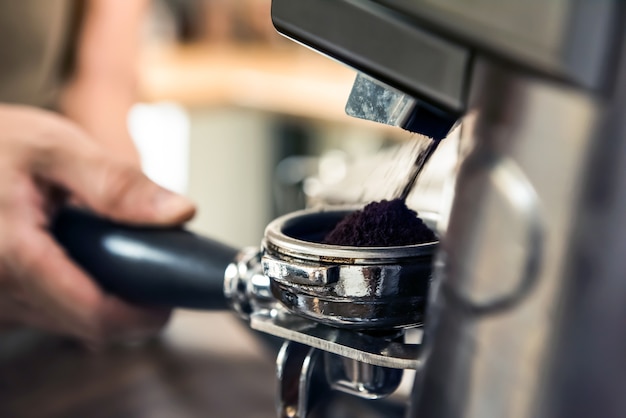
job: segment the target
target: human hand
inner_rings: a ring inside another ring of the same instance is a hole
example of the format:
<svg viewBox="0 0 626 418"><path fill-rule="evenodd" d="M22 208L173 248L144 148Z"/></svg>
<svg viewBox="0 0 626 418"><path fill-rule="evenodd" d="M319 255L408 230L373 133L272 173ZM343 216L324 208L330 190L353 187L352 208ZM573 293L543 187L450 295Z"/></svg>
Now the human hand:
<svg viewBox="0 0 626 418"><path fill-rule="evenodd" d="M167 321L169 311L132 306L113 296L103 293L91 278L71 261L48 233L47 227L60 191L105 217L130 224L175 225L190 219L194 213L194 207L189 201L162 188L149 180L131 164L115 158L94 142L77 126L52 113L21 106L0 105L0 323L27 325L80 339L95 346L111 339L140 337L157 331Z"/></svg>

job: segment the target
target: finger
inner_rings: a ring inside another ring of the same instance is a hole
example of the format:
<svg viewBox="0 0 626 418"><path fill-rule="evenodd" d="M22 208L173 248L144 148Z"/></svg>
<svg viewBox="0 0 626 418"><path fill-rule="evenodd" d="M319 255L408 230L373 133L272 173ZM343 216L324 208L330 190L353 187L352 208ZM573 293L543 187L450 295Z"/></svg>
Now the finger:
<svg viewBox="0 0 626 418"><path fill-rule="evenodd" d="M0 167L1 176L0 177L0 208L1 220L0 231L2 231L1 240L6 241L6 223L10 224L18 219L22 221L35 225L43 225L47 224L47 219L41 208L46 206L47 202L44 196L36 184L33 180L13 169Z"/></svg>
<svg viewBox="0 0 626 418"><path fill-rule="evenodd" d="M45 217L46 220L52 218L57 209L65 202L68 201L68 195L67 191L40 178L35 178L33 182L40 198L40 201L36 208L41 208L41 212ZM45 225L48 223L46 222L39 225Z"/></svg>
<svg viewBox="0 0 626 418"><path fill-rule="evenodd" d="M19 295L6 292L0 296L0 329L7 328L27 326L57 334L69 334L56 322L52 321L46 313L41 311L38 303L34 305L30 303L22 301Z"/></svg>
<svg viewBox="0 0 626 418"><path fill-rule="evenodd" d="M108 343L130 341L134 342L144 340L156 334L167 323L171 312L166 309L142 309L134 308L116 298L108 297L105 305L103 317L105 318L103 329L86 332L78 332L77 328L66 322L60 322L44 308L42 304L35 301L31 303L25 303L15 300L9 295L3 294L0 298L0 331L21 326L25 326L59 335L64 335L76 338L86 343L89 347L96 348L104 346ZM139 315L138 319L128 319Z"/></svg>
<svg viewBox="0 0 626 418"><path fill-rule="evenodd" d="M34 325L77 337L92 344L100 344L109 340L129 338L137 338L154 333L164 325L169 315L167 310L146 309L132 306L112 296L104 294L89 277L69 260L63 252L46 233L40 230L26 229L19 233L29 245L16 252L10 265L11 272L17 275L24 292L29 298L29 303L37 307L38 315L31 315L29 321L40 321Z"/></svg>
<svg viewBox="0 0 626 418"><path fill-rule="evenodd" d="M49 146L35 157L37 174L53 181L64 187L95 211L110 218L129 223L167 225L179 224L193 217L195 209L192 203L184 197L162 188L147 178L141 171L130 164L115 158L93 142L86 139L84 133L71 125L65 128L66 135L55 145Z"/></svg>

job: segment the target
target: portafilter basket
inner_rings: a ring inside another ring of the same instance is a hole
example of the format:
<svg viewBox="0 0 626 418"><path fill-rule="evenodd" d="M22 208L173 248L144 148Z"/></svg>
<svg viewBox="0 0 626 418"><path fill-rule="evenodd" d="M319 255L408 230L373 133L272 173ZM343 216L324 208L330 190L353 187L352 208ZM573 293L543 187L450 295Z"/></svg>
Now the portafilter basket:
<svg viewBox="0 0 626 418"><path fill-rule="evenodd" d="M431 276L433 257L438 241L412 245L381 247L361 247L321 244L323 239L344 217L358 208L348 207L297 211L276 219L267 226L262 244L262 264L265 276L269 277L272 294L286 309L295 314L327 325L358 330L386 330L420 325L423 320L426 297ZM433 220L423 219L432 228Z"/></svg>

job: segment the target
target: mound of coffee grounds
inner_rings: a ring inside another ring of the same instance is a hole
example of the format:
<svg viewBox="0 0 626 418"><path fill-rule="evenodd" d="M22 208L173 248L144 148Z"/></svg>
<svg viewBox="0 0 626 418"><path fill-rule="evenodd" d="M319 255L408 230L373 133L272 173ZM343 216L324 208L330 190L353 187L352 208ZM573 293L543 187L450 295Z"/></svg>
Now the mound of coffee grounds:
<svg viewBox="0 0 626 418"><path fill-rule="evenodd" d="M348 215L336 225L334 229L324 238L323 243L334 245L357 246L394 246L416 244L435 241L436 236L417 215L417 213L407 207L403 199L385 200L370 203L363 208Z"/></svg>

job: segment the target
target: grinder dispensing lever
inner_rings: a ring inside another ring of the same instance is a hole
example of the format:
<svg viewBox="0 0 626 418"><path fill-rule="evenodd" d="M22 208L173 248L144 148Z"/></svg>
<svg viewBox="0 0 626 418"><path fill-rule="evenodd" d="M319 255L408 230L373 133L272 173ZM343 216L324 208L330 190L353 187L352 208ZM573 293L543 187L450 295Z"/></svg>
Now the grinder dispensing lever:
<svg viewBox="0 0 626 418"><path fill-rule="evenodd" d="M358 118L398 127L424 136L426 141L414 164L400 193L397 197L404 201L414 186L421 171L442 140L450 133L459 122L460 116L458 112L452 112L415 98L363 73L358 73L355 80L345 108L346 114Z"/></svg>
<svg viewBox="0 0 626 418"><path fill-rule="evenodd" d="M232 305L241 313L251 301L244 301L242 296L226 288L225 284L231 285L233 280L225 282L225 273L229 270L241 270L258 258L258 249L240 250L177 227L167 228L157 228L130 226L112 222L79 209L64 207L58 212L51 226L51 232L72 258L101 285L104 290L132 302L146 305L203 309L229 309ZM269 290L257 289L261 295L269 295ZM234 296L232 302L224 293Z"/></svg>

